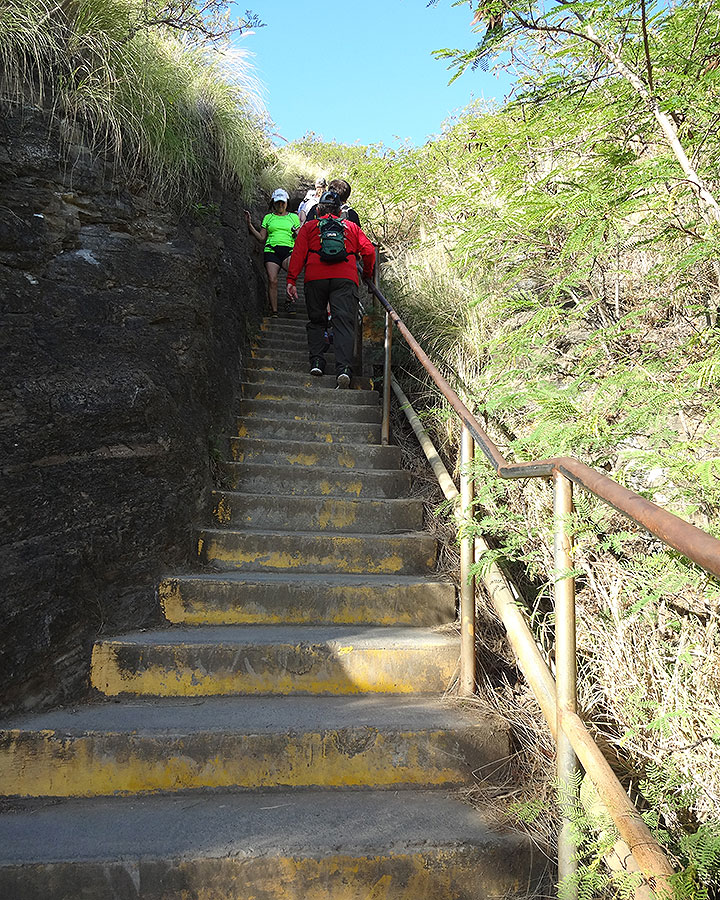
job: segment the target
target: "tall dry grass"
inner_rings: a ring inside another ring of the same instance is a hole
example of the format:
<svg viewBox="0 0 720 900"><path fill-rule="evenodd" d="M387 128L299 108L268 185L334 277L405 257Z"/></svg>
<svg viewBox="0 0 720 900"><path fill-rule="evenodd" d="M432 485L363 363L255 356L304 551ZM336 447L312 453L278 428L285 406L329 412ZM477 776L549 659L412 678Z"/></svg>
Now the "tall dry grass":
<svg viewBox="0 0 720 900"><path fill-rule="evenodd" d="M580 706L599 742L608 750L631 794L668 841L670 852L682 861L685 843L702 824L713 831L720 807L720 646L717 583L596 499L578 493L574 529L577 548L579 688ZM475 280L457 269L443 245L430 242L387 263L382 277L385 290L413 332L508 457L521 458L528 434L552 457L555 430L537 437L548 411L528 401L522 385L527 374L497 337L506 328L497 286L491 279ZM552 523L550 490L541 482L501 482L483 458L476 459L477 526L497 549L498 558L519 584L537 640L552 667ZM532 797L549 797L555 787L548 732L533 708L526 688L501 678L485 695L522 736L526 751L516 762L522 788L508 786L506 799L520 817L530 821L537 834L548 838L555 828L555 814L547 803L535 804ZM450 468L457 467L458 421L402 349L406 383ZM666 479L633 470L637 486L674 496L682 511L685 498L674 495ZM610 476L627 482L627 459L609 446ZM488 600L479 592L479 616L489 623L495 619ZM717 524L718 508L706 505L706 516ZM563 421L568 409L556 411Z"/></svg>
<svg viewBox="0 0 720 900"><path fill-rule="evenodd" d="M63 125L63 132L127 171L141 174L158 193L191 201L199 199L215 179L250 200L265 169L278 164L265 130L261 88L247 54L194 45L178 37L170 28L141 28L143 0L7 0L0 8L0 99L4 104L41 106Z"/></svg>

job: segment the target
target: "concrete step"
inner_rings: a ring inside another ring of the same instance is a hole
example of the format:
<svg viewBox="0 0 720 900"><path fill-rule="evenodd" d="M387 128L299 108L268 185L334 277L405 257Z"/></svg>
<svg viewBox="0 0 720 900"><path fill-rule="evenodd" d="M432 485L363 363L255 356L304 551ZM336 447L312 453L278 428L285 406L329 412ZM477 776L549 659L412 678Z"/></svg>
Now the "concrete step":
<svg viewBox="0 0 720 900"><path fill-rule="evenodd" d="M306 334L308 320L304 308L301 304L299 307L300 314L292 317L279 317L276 319L269 319L263 322L257 335L280 333L296 333L304 335Z"/></svg>
<svg viewBox="0 0 720 900"><path fill-rule="evenodd" d="M230 437L230 447L231 461L245 463L288 465L298 467L317 467L322 478L328 477L327 469L342 469L364 471L378 469L400 469L401 459L401 448L394 446L368 445L357 445L337 443L322 443L305 440L300 441L261 439L242 437Z"/></svg>
<svg viewBox="0 0 720 900"><path fill-rule="evenodd" d="M237 418L237 437L285 441L298 441L329 444L351 444L355 445L366 444L380 445L382 425L378 424L355 422L315 421L310 419L264 418L257 417Z"/></svg>
<svg viewBox="0 0 720 900"><path fill-rule="evenodd" d="M269 348L259 347L251 351L251 358L258 361L271 362L281 361L292 364L292 368L300 365L309 366L309 357L307 349L303 350L279 350L276 348ZM334 364L335 358L334 349L331 347L324 355L328 365Z"/></svg>
<svg viewBox="0 0 720 900"><path fill-rule="evenodd" d="M232 489L261 493L278 493L299 496L394 498L406 495L410 487L410 473L400 469L363 471L350 469L326 468L320 473L316 468L297 465L271 465L248 463L222 463L222 482Z"/></svg>
<svg viewBox="0 0 720 900"><path fill-rule="evenodd" d="M383 535L360 533L353 534L300 532L234 530L228 529L201 529L198 539L198 554L201 561L221 570L262 571L290 571L310 573L420 575L431 572L436 562L437 542L432 536L424 532L417 532Z"/></svg>
<svg viewBox="0 0 720 900"><path fill-rule="evenodd" d="M339 398L335 385L330 378L318 378L308 374L286 372L287 378L282 378L281 373L264 373L254 372L258 379L242 382L243 399L270 401L268 400L291 400L296 402L320 404L336 403ZM377 407L380 402L380 396L376 391L366 390L343 390L342 401L345 408Z"/></svg>
<svg viewBox="0 0 720 900"><path fill-rule="evenodd" d="M310 388L318 392L319 396L324 391L336 390L335 378L329 367L321 378L310 375L308 366L304 365L291 370L287 367L269 368L254 368L248 363L244 377L246 383L281 384L291 387L298 386ZM345 389L345 395L351 396L355 393L374 392L373 381L369 378L361 378L353 376L349 389Z"/></svg>
<svg viewBox="0 0 720 900"><path fill-rule="evenodd" d="M274 334L291 334L306 335L307 318L302 316L291 318L279 318L275 320L268 320L263 323L259 332L258 336Z"/></svg>
<svg viewBox="0 0 720 900"><path fill-rule="evenodd" d="M455 633L438 633L420 628L298 625L294 626L205 626L144 631L97 641L92 652L91 685L107 695L135 694L157 696L189 696L273 694L277 695L300 694L341 695L376 693L405 694L444 693L455 676L459 655L459 639Z"/></svg>
<svg viewBox="0 0 720 900"><path fill-rule="evenodd" d="M287 331L293 329L297 329L304 332L308 322L304 304L298 303L295 308L297 314L293 315L282 315L275 318L267 318L263 320L260 326L260 333L268 331ZM298 281L298 289L301 287Z"/></svg>
<svg viewBox="0 0 720 900"><path fill-rule="evenodd" d="M278 325L264 329L254 336L252 340L253 345L262 346L267 341L289 341L299 345L307 351L307 339L306 318L305 322L296 321L285 325Z"/></svg>
<svg viewBox="0 0 720 900"><path fill-rule="evenodd" d="M382 411L378 403L368 404L347 403L344 399L346 391L334 390L326 396L313 396L297 398L244 398L239 405L239 415L244 418L279 418L297 421L332 422L341 424L350 423L366 423L379 424L382 419ZM356 393L349 390L348 394Z"/></svg>
<svg viewBox="0 0 720 900"><path fill-rule="evenodd" d="M524 835L492 830L490 817L455 798L424 791L307 791L258 794L218 793L190 798L184 795L26 803L17 810L0 815L0 896L10 900L226 900L231 897L264 900L353 900L370 897L385 900L473 900L477 898L550 896L542 883L546 859Z"/></svg>
<svg viewBox="0 0 720 900"><path fill-rule="evenodd" d="M302 497L277 494L254 494L224 491L216 491L211 494L212 519L219 526L247 527L251 529L314 532L370 533L383 534L418 531L422 529L423 505L419 499L343 499L323 497Z"/></svg>
<svg viewBox="0 0 720 900"><path fill-rule="evenodd" d="M269 372L274 371L309 374L310 365L308 357L289 359L284 355L273 355L267 354L260 357L252 357L246 360L246 378L251 377L249 373L253 371ZM315 377L315 381L320 385L329 383L331 378L334 383L335 365L334 356L326 357L326 368L323 376Z"/></svg>
<svg viewBox="0 0 720 900"><path fill-rule="evenodd" d="M306 335L281 334L277 335L266 334L253 341L250 348L254 351L270 351L278 355L282 355L286 353L297 353L304 354L304 359L309 360L309 347ZM334 353L334 341L324 342L325 354Z"/></svg>
<svg viewBox="0 0 720 900"><path fill-rule="evenodd" d="M191 625L217 624L328 624L434 626L452 622L455 617L455 588L453 583L412 576L356 576L320 574L244 573L231 572L171 576L160 583L159 594L165 618L172 623Z"/></svg>
<svg viewBox="0 0 720 900"><path fill-rule="evenodd" d="M0 793L7 797L78 797L225 788L256 790L267 788L350 788L449 787L472 786L477 778L496 783L505 772L510 751L508 725L487 710L474 707L471 713L437 699L376 695L364 697L223 697L194 701L138 700L125 704L105 703L21 718L7 723L0 732Z"/></svg>
<svg viewBox="0 0 720 900"><path fill-rule="evenodd" d="M267 333L253 343L253 348L262 349L272 349L280 351L288 350L308 353L308 344L306 335L302 334L275 334Z"/></svg>

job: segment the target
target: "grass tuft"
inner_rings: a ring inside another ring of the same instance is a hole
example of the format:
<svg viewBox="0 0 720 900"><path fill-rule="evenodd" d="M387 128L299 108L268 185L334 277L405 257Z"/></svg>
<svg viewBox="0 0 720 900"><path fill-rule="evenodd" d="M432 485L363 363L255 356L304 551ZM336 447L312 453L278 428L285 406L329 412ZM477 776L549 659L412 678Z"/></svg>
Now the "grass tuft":
<svg viewBox="0 0 720 900"><path fill-rule="evenodd" d="M0 9L0 99L4 104L41 106L63 125L63 132L129 173L141 174L157 193L191 202L206 194L213 181L237 191L248 201L254 193L257 180L267 166L277 164L265 129L261 90L247 54L191 44L166 28L142 28L143 0L8 0Z"/></svg>

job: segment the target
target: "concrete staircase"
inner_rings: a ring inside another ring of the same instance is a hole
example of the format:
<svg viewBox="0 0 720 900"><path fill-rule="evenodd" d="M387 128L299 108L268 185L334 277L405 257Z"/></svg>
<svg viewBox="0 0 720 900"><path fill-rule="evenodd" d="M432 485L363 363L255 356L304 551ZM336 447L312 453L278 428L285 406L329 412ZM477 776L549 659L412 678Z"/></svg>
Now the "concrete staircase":
<svg viewBox="0 0 720 900"><path fill-rule="evenodd" d="M93 705L8 721L0 734L0 791L7 799L0 820L0 897L4 900L221 900L333 900L441 898L451 900L527 894L542 876L543 862L521 835L492 830L481 813L457 798L457 792L479 779L501 778L510 743L506 727L491 715L441 698L456 675L459 647L454 629L455 603L453 586L433 576L437 546L423 529L421 501L407 497L410 476L400 468L399 448L380 446L378 394L368 390L334 391L334 376L309 377L303 323L284 318L269 320L248 368L235 436L229 439L224 488L212 493L207 526L198 533L198 573L169 577L159 587L168 627L99 640L93 650L91 678L100 698Z"/></svg>

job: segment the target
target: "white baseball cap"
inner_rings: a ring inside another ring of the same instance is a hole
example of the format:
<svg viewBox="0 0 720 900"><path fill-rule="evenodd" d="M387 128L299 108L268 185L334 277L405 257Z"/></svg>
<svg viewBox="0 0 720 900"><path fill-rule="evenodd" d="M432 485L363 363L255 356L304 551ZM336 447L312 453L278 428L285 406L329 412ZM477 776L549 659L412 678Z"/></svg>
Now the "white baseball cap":
<svg viewBox="0 0 720 900"><path fill-rule="evenodd" d="M273 202L279 201L283 201L287 202L289 198L289 194L283 188L277 188L273 193L271 198Z"/></svg>

